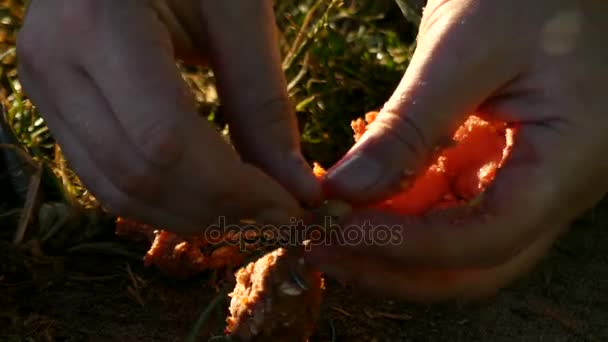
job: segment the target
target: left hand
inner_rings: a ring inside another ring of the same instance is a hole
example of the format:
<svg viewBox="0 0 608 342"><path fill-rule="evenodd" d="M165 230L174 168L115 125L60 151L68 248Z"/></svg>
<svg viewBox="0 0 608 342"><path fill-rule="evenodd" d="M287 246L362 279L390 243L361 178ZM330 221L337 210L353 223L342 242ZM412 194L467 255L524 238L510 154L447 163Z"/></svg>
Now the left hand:
<svg viewBox="0 0 608 342"><path fill-rule="evenodd" d="M489 295L532 268L573 219L601 199L608 189L606 151L608 147L608 100L604 93L608 67L608 50L599 44L608 28L605 18L608 6L605 1L527 0L495 1L471 0L431 0L425 9L415 54L401 83L368 131L339 164L329 171L324 184L335 198L365 204L385 198L403 184L404 170L423 170L436 149L472 113L518 125L517 139L511 155L476 207L444 210L422 218L368 211L355 214L340 224L375 234L392 227L393 243L382 244L357 241L338 246L314 246L307 258L328 274L372 289L413 299L431 300Z"/></svg>
<svg viewBox="0 0 608 342"><path fill-rule="evenodd" d="M281 224L291 217L302 215L301 203L312 206L321 199L320 186L301 154L297 121L288 97L280 60L275 19L271 0L127 0L59 0L53 1L31 0L18 39L19 77L25 91L39 110L74 171L97 199L115 214L185 234L197 233L204 227L223 217L230 221L252 218L265 223ZM208 62L216 76L219 95L228 120L235 149L224 141L215 128L197 113L193 99L175 63L175 57L198 62Z"/></svg>

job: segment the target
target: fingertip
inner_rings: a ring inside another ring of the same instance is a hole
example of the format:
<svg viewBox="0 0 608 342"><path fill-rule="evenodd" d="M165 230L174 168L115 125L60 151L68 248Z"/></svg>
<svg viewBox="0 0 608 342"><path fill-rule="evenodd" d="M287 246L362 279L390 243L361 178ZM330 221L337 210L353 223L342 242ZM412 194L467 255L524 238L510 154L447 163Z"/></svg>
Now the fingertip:
<svg viewBox="0 0 608 342"><path fill-rule="evenodd" d="M323 179L323 188L329 198L345 200L356 204L371 203L378 201L387 197L393 193L401 189L401 186L404 181L403 173L390 169L374 156L376 155L365 150L357 150L355 153L349 154L333 167L331 168Z"/></svg>
<svg viewBox="0 0 608 342"><path fill-rule="evenodd" d="M315 176L312 169L299 153L292 165L293 172L291 172L293 179L289 190L293 192L296 197L301 201L304 206L311 208L317 207L323 202L324 198L321 181Z"/></svg>
<svg viewBox="0 0 608 342"><path fill-rule="evenodd" d="M348 155L337 164L329 170L325 178L330 190L338 194L356 194L368 190L378 183L382 176L382 168L379 162L364 153L359 152Z"/></svg>

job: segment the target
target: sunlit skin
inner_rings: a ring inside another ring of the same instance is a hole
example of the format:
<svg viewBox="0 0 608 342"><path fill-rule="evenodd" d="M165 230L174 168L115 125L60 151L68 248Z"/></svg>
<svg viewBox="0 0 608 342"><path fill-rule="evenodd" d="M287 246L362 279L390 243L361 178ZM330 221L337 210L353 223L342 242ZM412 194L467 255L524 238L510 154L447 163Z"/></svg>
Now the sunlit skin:
<svg viewBox="0 0 608 342"><path fill-rule="evenodd" d="M370 206L400 191L424 170L470 113L479 113L486 119L518 127L517 142L509 158L471 212L469 207L447 210L427 218L375 210L357 211L341 223L402 226L404 234L403 244L387 246L362 245L315 247L307 259L327 274L379 292L426 300L486 295L518 278L539 260L572 219L597 202L607 190L608 160L603 157L608 146L605 85L608 74L608 51L602 43L608 30L608 2L599 0L430 0L424 12L415 54L400 84L356 146L325 176L322 186L333 197L361 206ZM194 233L221 214L230 218L254 218L267 223L287 223L289 217L305 215L303 208L318 205L322 199L321 187L300 154L295 116L287 98L277 45L272 5L269 0L204 1L32 0L18 40L19 72L24 89L38 107L70 163L87 186L112 212L182 233ZM219 93L229 119L236 152L195 111L193 101L174 64L176 56L196 63L209 63L217 75ZM461 197L476 185L468 175L458 181Z"/></svg>
<svg viewBox="0 0 608 342"><path fill-rule="evenodd" d="M52 1L32 0L29 6L23 27L18 36L19 74L25 91L37 106L73 168L93 194L116 214L133 218L182 233L194 233L223 215L230 219L253 218L261 222L280 223L302 214L301 204L311 206L320 201L320 189L310 168L301 156L296 119L287 97L285 81L280 64L275 20L271 0L204 1L198 0L136 1L112 0ZM230 125L235 151L195 109L194 101L175 64L176 57L197 63L208 63L216 74L219 94Z"/></svg>
<svg viewBox="0 0 608 342"><path fill-rule="evenodd" d="M403 244L387 246L332 246L314 249L309 259L328 274L374 290L415 299L431 300L455 297L488 295L525 273L539 260L572 219L594 205L606 193L608 162L603 156L608 147L605 84L608 74L608 50L600 42L608 28L608 2L591 0L490 1L474 0L430 0L424 12L415 54L399 86L380 112L374 124L340 162L328 172L323 184L334 197L361 204L371 203L399 190L393 185L408 181L404 170L418 170L426 164L436 147L441 146L469 113L480 112L487 118L518 126L517 139L510 158L497 173L494 181L485 192L473 214L458 209L428 218L374 211L359 212L344 220L344 224L361 225L368 221L378 224L403 226Z"/></svg>

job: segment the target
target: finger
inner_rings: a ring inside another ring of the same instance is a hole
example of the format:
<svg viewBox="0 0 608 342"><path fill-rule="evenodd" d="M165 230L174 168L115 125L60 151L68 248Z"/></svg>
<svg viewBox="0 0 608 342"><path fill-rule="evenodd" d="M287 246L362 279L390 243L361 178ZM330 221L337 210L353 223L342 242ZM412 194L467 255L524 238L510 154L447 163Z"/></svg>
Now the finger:
<svg viewBox="0 0 608 342"><path fill-rule="evenodd" d="M55 135L61 137L69 133L71 142L80 144L91 156L94 162L88 170L78 173L86 184L95 194L102 201L116 213L133 218L142 218L141 205L145 205L147 210L155 208L170 212L175 217L183 217L192 223L189 227L172 226L170 222L146 222L159 224L180 230L193 229L196 222L199 226L195 229L201 229L203 224L209 222L217 215L226 215L230 217L236 213L223 212L222 203L204 203L205 198L190 187L186 187L174 178L173 171L170 167L160 168L153 165L143 156L115 115L107 100L96 88L91 79L69 67L60 73L65 84L48 93L56 100L57 114L52 111L45 112L45 116ZM69 159L77 170L85 163L80 152L76 158L65 151ZM55 121L61 122L62 128L55 129ZM112 186L106 186L108 181L112 181ZM104 177L100 178L99 173L103 173ZM95 172L90 176L87 172Z"/></svg>
<svg viewBox="0 0 608 342"><path fill-rule="evenodd" d="M60 120L52 124L54 134L62 147L63 153L71 159L79 162L70 164L86 186L91 189L98 200L110 204L109 209L116 208L112 212L116 215L122 215L142 222L146 222L157 227L168 227L172 230L184 233L199 233L203 231L206 225L201 222L212 223L212 216L199 215L194 217L172 213L156 206L152 206L135 198L127 196L122 189L117 186L113 180L108 178L104 171L97 168L95 162L91 157L91 153L84 148L82 144L72 132L73 130L64 125Z"/></svg>
<svg viewBox="0 0 608 342"><path fill-rule="evenodd" d="M362 138L339 163L329 170L326 180L327 187L333 196L355 202L373 202L407 186L407 175L419 174L435 155L435 150L448 142L458 126L463 123L467 115L473 113L484 100L517 75L520 65L520 57L504 47L495 30L481 29L486 22L488 13L481 15L483 5L454 7L454 2L443 1L436 9L428 8L416 50L405 75L396 90ZM480 40L488 44L479 44Z"/></svg>
<svg viewBox="0 0 608 342"><path fill-rule="evenodd" d="M200 48L205 45L200 39L205 35L201 29L200 24L200 14L196 11L192 11L192 3L178 0L170 0L168 1L151 1L150 4L170 33L176 57L187 64L203 66L208 66L207 55Z"/></svg>
<svg viewBox="0 0 608 342"><path fill-rule="evenodd" d="M275 178L302 201L310 206L317 204L322 200L320 187L309 166L301 155L299 143L299 134L295 114L287 95L285 78L281 68L276 26L271 1L202 1L202 12L206 27L212 65L217 77L220 95L229 120L231 136L237 149L245 160L258 166Z"/></svg>
<svg viewBox="0 0 608 342"><path fill-rule="evenodd" d="M130 162L126 165L119 162L114 164L123 171L138 166L132 161L138 157L136 153L130 155L125 151L131 149L128 144L119 148L102 148L109 143L106 137L118 142L127 140L119 134L108 136L102 133L107 132L102 125L111 126L110 132L120 132L120 128L111 120L100 120L101 127L97 122L92 125L87 124L74 129L61 116L57 106L50 100L54 98L53 90L64 87L56 87L49 90L31 86L32 82L22 66L20 70L20 76L29 96L44 114L45 122L53 132L55 140L60 144L63 153L70 162L70 166L79 176L82 181L102 203L121 208L113 212L120 215L124 214L151 224L160 226L179 227L185 231L195 232L201 229L200 221L174 215L165 211L161 208L153 207L125 195L124 191L117 186L116 181L109 179L106 173L97 166L99 160L107 160L106 156L112 156L119 160L126 160ZM87 83L75 84L80 93L67 92L75 98L82 99L84 106L74 107L83 110L98 108L104 109L104 102L89 98ZM68 117L77 117L78 111L68 111ZM82 136L94 138L83 143ZM74 79L68 79L67 85L73 84Z"/></svg>
<svg viewBox="0 0 608 342"><path fill-rule="evenodd" d="M526 249L510 260L501 265L489 268L443 269L408 268L399 264L357 253L338 247L325 251L321 254L314 254L314 248L306 258L328 276L373 291L423 302L441 301L451 299L478 299L491 296L498 290L506 286L522 275L530 271L546 253L557 236L547 235L532 244Z"/></svg>
<svg viewBox="0 0 608 342"><path fill-rule="evenodd" d="M207 223L209 218L219 216L256 218L298 215L300 209L294 199L279 185L257 170L240 162L233 150L197 115L171 58L171 48L156 37L163 37L162 27L152 20L153 15L137 12L139 7L132 8L127 5L122 7L123 11L103 20L113 20L111 24L105 23L105 30L93 31L93 36L83 40L93 39L102 50L97 51L83 50L77 59L79 70L87 70L88 74L64 73L59 77L67 85L54 90L54 99L59 99L57 111L70 129L81 134L79 140L91 154L99 167L125 196L128 200L118 202L119 212L128 213L134 210L131 205L133 200L146 203L152 207L159 207L176 215L203 224ZM91 126L97 128L105 134L103 142L90 131ZM108 27L119 30L115 35L108 34ZM226 169L235 174L232 178L226 178ZM115 75L120 75L122 82L115 82ZM99 51L113 51L105 54ZM177 230L182 227L168 227Z"/></svg>

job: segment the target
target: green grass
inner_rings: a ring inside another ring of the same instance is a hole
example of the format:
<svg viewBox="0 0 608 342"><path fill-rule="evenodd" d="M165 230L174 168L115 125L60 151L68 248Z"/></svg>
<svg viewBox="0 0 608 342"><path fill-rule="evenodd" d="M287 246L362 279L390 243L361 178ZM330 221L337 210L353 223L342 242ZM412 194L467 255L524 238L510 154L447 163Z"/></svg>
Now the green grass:
<svg viewBox="0 0 608 342"><path fill-rule="evenodd" d="M319 161L323 166L331 166L353 143L350 121L369 111L382 106L403 74L412 51L409 43L414 40L411 26L402 31L396 31L406 22L398 8L393 2L381 1L360 1L344 2L334 1L327 5L319 5L308 27L314 28L308 31L307 38L300 44L302 48L290 50L300 51L294 61L288 64L286 75L291 84L290 95L295 103L302 133L303 150L307 158ZM313 5L292 10L291 17L279 14L279 24L285 36L285 41L294 41L298 31ZM283 42L284 47L289 44Z"/></svg>

